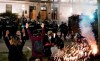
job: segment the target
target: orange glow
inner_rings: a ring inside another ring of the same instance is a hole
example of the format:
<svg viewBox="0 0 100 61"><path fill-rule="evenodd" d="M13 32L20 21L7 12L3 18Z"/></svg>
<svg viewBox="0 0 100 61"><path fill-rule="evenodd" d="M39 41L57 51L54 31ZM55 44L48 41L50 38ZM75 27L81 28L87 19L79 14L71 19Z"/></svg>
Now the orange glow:
<svg viewBox="0 0 100 61"><path fill-rule="evenodd" d="M93 56L94 55L98 53L98 50L97 45L91 45L92 51Z"/></svg>

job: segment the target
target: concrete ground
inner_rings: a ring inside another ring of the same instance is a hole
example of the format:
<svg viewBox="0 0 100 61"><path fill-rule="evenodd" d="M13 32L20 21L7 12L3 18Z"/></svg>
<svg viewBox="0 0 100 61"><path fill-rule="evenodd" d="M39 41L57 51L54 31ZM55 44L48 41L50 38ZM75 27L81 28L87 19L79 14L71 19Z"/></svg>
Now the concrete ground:
<svg viewBox="0 0 100 61"><path fill-rule="evenodd" d="M8 49L5 44L3 39L0 39L0 61L7 61L8 53ZM31 47L32 49L31 41L29 40L27 40L24 46L23 51L27 58L29 61L29 59L31 56ZM44 57L43 61L47 61L47 59L48 58ZM69 42L66 43L69 44Z"/></svg>
<svg viewBox="0 0 100 61"><path fill-rule="evenodd" d="M1 38L0 41L0 61L7 61L8 51L8 50L3 40ZM31 41L29 40L27 40L25 44L23 49L24 53L26 56L28 60L29 60L29 59L31 56L31 46L32 48ZM94 57L90 57L92 58L86 61L100 61L100 55L98 55ZM64 41L65 45L69 45L70 43L70 41L65 41L65 43ZM47 61L47 58L44 58L43 61Z"/></svg>
<svg viewBox="0 0 100 61"><path fill-rule="evenodd" d="M3 40L4 39L0 39L0 61L7 61L8 51L8 49L5 44ZM31 49L32 45L31 47L31 41L29 40L27 40L23 49L25 56L26 54L26 56L28 60L31 56Z"/></svg>

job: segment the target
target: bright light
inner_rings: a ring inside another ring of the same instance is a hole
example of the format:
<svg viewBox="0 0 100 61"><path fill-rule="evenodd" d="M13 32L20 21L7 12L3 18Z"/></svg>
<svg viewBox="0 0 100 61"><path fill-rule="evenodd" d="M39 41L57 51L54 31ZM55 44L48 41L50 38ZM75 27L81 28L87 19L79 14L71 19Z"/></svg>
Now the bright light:
<svg viewBox="0 0 100 61"><path fill-rule="evenodd" d="M97 54L98 50L97 45L91 45L92 51L93 56L94 55Z"/></svg>
<svg viewBox="0 0 100 61"><path fill-rule="evenodd" d="M53 11L53 7L51 10Z"/></svg>
<svg viewBox="0 0 100 61"><path fill-rule="evenodd" d="M78 61L83 60L89 58L88 54L89 56L88 52L89 54L90 49L88 44L87 46L87 42L86 44L85 42L80 44L78 43L71 43L70 45L66 46L65 46L63 50L59 50L53 55L54 59L54 61L59 61L60 60L61 61L60 57L61 58L65 59L63 60L66 61ZM81 46L84 45L85 44L85 46ZM88 48L87 49L87 47L88 47Z"/></svg>
<svg viewBox="0 0 100 61"><path fill-rule="evenodd" d="M23 3L22 8L22 10L25 10L25 5Z"/></svg>
<svg viewBox="0 0 100 61"><path fill-rule="evenodd" d="M74 12L73 11L72 6L70 9L70 13Z"/></svg>
<svg viewBox="0 0 100 61"><path fill-rule="evenodd" d="M61 0L61 2L66 2L66 0Z"/></svg>
<svg viewBox="0 0 100 61"><path fill-rule="evenodd" d="M94 19L94 15L90 15L90 19Z"/></svg>

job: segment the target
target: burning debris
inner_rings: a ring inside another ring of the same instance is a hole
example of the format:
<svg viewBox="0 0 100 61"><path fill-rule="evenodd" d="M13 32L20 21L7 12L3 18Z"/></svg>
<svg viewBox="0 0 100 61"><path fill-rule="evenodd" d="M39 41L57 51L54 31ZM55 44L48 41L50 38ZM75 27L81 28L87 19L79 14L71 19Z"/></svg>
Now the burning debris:
<svg viewBox="0 0 100 61"><path fill-rule="evenodd" d="M81 20L79 24L81 32L81 35L85 37L85 39L83 39L82 38L81 43L77 42L72 42L71 45L65 46L64 49L60 50L60 49L53 55L54 59L54 61L85 61L89 58L90 58L91 55L95 55L94 56L98 53L98 50L96 42L94 35L93 31L92 33L92 28L91 24L94 20L95 19L90 19L89 16L85 15L82 15L80 18Z"/></svg>
<svg viewBox="0 0 100 61"><path fill-rule="evenodd" d="M94 34L92 30L93 30L92 27L91 23L93 23L95 21L93 17L92 19L87 15L81 15L80 19L81 19L80 23L79 24L81 32L81 35L85 37L86 37L87 41L90 46L92 50L92 54L96 55L95 54L99 51L98 50L95 38Z"/></svg>
<svg viewBox="0 0 100 61"><path fill-rule="evenodd" d="M81 43L73 42L72 41L71 45L69 45L63 48L65 49L61 50L60 49L53 55L54 59L54 61L83 61L87 60L92 53L92 51L91 46L88 44L84 42ZM95 53L96 54L95 50L93 50L94 51L93 55Z"/></svg>

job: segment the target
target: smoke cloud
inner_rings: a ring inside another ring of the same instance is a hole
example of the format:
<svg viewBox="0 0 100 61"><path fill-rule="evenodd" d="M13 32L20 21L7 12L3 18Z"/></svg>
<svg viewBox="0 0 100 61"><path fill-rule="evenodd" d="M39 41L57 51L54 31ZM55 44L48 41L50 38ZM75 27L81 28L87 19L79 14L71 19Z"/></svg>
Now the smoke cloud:
<svg viewBox="0 0 100 61"><path fill-rule="evenodd" d="M79 24L81 32L81 35L85 37L86 38L88 43L91 47L93 55L94 54L98 53L97 52L97 48L96 41L94 35L94 33L92 31L92 27L91 23L94 22L94 19L91 19L89 16L85 15L81 15L80 19L81 17L81 20Z"/></svg>

